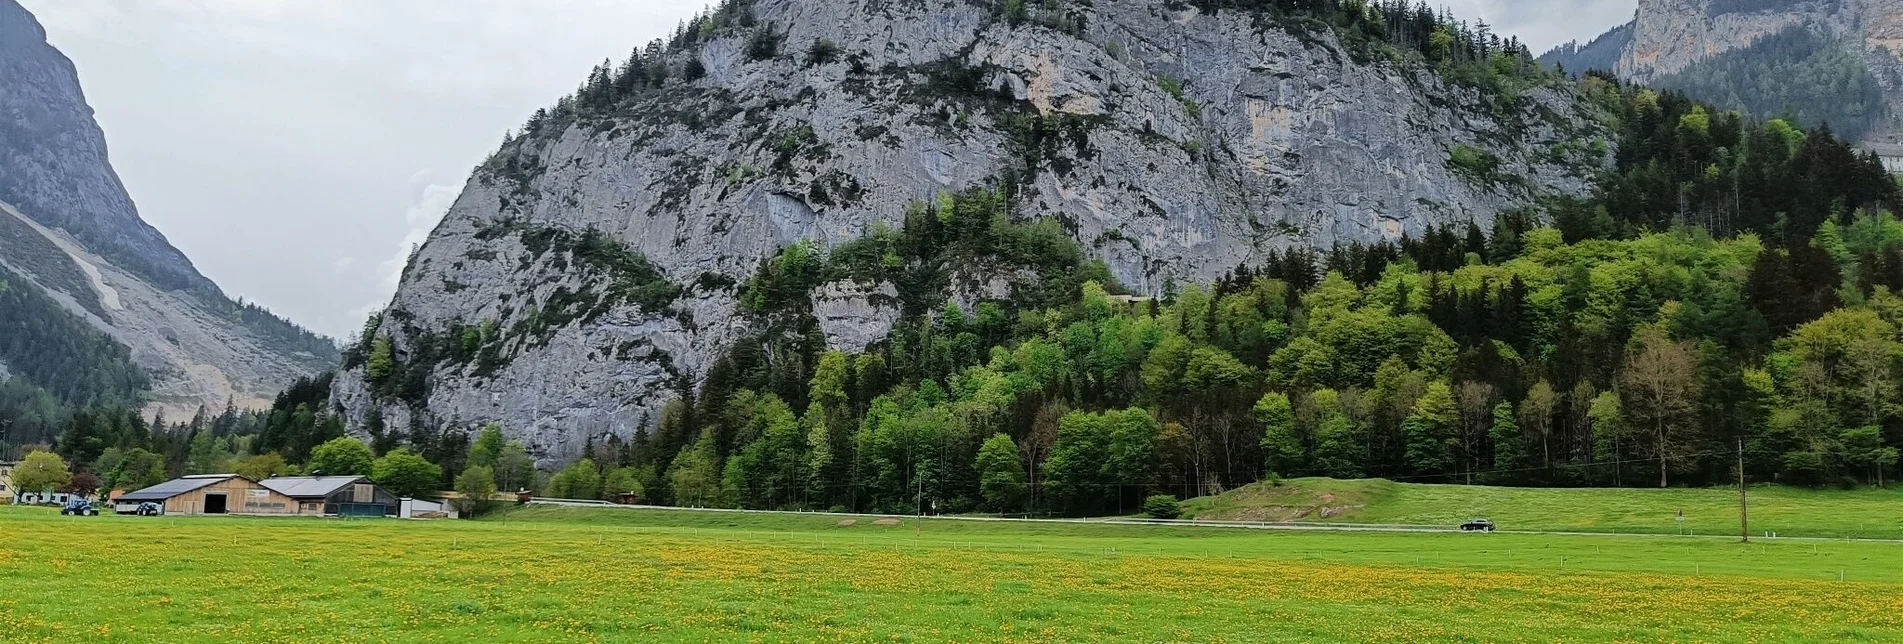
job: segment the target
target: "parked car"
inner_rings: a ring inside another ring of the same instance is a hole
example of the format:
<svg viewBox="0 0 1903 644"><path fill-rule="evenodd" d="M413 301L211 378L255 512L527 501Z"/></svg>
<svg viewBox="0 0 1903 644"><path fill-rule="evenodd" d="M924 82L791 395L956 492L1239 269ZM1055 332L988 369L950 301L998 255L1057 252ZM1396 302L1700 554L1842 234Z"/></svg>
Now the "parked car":
<svg viewBox="0 0 1903 644"><path fill-rule="evenodd" d="M1496 525L1492 520L1485 518L1477 518L1461 524L1460 530L1471 532L1475 531L1492 532L1496 529Z"/></svg>
<svg viewBox="0 0 1903 644"><path fill-rule="evenodd" d="M136 508L134 512L135 516L161 516L164 512L163 507L157 503L151 502L142 502Z"/></svg>
<svg viewBox="0 0 1903 644"><path fill-rule="evenodd" d="M63 507L61 511L61 515L80 516L97 516L99 513L97 508L91 503L83 499L75 498L69 500Z"/></svg>

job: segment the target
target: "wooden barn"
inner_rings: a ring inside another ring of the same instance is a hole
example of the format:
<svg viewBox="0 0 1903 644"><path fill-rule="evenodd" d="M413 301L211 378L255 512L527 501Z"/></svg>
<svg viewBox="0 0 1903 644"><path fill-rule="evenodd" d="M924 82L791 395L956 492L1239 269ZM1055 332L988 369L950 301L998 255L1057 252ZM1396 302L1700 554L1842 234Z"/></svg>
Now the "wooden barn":
<svg viewBox="0 0 1903 644"><path fill-rule="evenodd" d="M398 516L400 499L361 476L308 476L303 477L275 477L260 481L260 485L296 501L298 514L318 516L371 517Z"/></svg>
<svg viewBox="0 0 1903 644"><path fill-rule="evenodd" d="M115 502L115 510L130 513L141 503L150 502L162 505L166 514L196 515L209 514L297 515L299 508L297 500L234 473L189 476L121 495Z"/></svg>

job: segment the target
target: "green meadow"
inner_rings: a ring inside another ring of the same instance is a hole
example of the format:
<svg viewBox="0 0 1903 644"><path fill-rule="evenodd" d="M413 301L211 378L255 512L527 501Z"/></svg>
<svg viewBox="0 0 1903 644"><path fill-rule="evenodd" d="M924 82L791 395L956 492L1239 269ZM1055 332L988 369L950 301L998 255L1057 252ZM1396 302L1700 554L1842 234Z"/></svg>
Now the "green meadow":
<svg viewBox="0 0 1903 644"><path fill-rule="evenodd" d="M581 642L917 641L1006 642L1648 641L1886 641L1903 639L1903 544L1836 540L1736 540L1674 536L1578 536L1316 532L1085 523L1016 523L895 517L897 525L876 525L873 517L528 506L479 521L328 520L303 518L62 516L40 509L0 507L0 642L371 642L404 641Z"/></svg>

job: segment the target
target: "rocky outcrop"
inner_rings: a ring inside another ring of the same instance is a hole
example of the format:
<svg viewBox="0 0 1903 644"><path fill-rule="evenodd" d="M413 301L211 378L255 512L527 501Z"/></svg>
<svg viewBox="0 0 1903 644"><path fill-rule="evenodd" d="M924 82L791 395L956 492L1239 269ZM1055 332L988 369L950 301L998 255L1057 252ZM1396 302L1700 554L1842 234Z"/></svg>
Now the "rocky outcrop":
<svg viewBox="0 0 1903 644"><path fill-rule="evenodd" d="M1632 29L1631 39L1616 71L1620 76L1642 83L1683 70L1697 61L1746 46L1758 39L1798 25L1828 31L1862 47L1874 65L1896 66L1903 51L1903 0L1809 0L1785 3L1752 2L1741 0L1641 0Z"/></svg>
<svg viewBox="0 0 1903 644"><path fill-rule="evenodd" d="M901 313L896 289L890 282L868 287L847 280L826 284L813 297L813 312L826 337L828 347L849 353L859 353L889 336Z"/></svg>
<svg viewBox="0 0 1903 644"><path fill-rule="evenodd" d="M1792 2L1769 2L1761 0L1640 0L1633 22L1608 33L1602 40L1622 47L1613 71L1621 78L1643 84L1660 83L1700 62L1748 47L1760 39L1791 29L1807 29L1827 36L1859 56L1882 88L1891 114L1903 114L1903 3L1903 0L1804 0ZM1894 121L1876 124L1869 138L1895 138L1899 131ZM1572 53L1563 48L1542 57L1547 61L1564 60ZM1818 101L1851 100L1845 97L1817 96ZM1710 100L1726 100L1725 96L1703 96Z"/></svg>
<svg viewBox="0 0 1903 644"><path fill-rule="evenodd" d="M42 289L65 308L129 348L133 360L151 374L153 404L174 418L187 417L201 404L217 409L229 400L243 407L268 407L276 393L293 380L336 365L337 351L328 341L260 310L233 302L138 215L107 159L105 140L84 99L72 63L48 43L38 22L13 0L0 0L0 265L28 279L11 287Z"/></svg>
<svg viewBox="0 0 1903 644"><path fill-rule="evenodd" d="M1232 11L1216 15L1139 0L1076 2L1079 18L1066 30L1007 23L988 1L760 0L752 4L753 29L728 29L674 59L694 80L674 79L641 104L610 118L532 127L480 171L412 261L380 327L400 355L447 329L485 323L510 330L576 292L600 291L575 274L576 256L527 248L545 229L598 231L687 289L665 312L624 304L603 315L505 342L503 365L451 361L432 367L426 391L407 399L372 393L360 368L339 378L335 398L358 424L372 411L461 428L496 422L546 458L571 457L590 436L645 428L734 341L754 331L755 321L738 311L736 287L783 247L806 240L830 247L903 222L907 204L1019 177L1018 218L1058 220L1128 289L1156 294L1172 281L1204 281L1288 247L1398 238L1442 224L1490 223L1498 212L1532 203L1543 194L1581 194L1600 159L1582 155L1603 137L1564 87L1537 88L1506 104L1418 69L1360 62L1326 33L1290 33ZM861 350L888 332L896 310L880 303L887 287L832 285L817 294L814 312L834 348ZM1484 179L1461 174L1448 161L1461 147L1498 161L1498 170ZM773 56L760 56L762 39L778 42ZM832 57L809 53L830 44Z"/></svg>

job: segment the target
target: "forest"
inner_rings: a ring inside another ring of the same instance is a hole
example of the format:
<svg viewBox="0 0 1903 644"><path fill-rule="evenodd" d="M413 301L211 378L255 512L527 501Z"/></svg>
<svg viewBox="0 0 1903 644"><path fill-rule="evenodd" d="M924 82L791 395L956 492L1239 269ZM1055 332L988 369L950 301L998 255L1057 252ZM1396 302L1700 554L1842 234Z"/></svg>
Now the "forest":
<svg viewBox="0 0 1903 644"><path fill-rule="evenodd" d="M691 374L651 431L591 441L581 460L557 472L521 472L522 445L503 441L504 428L435 427L416 414L408 427L388 427L374 412L363 427L373 455L426 458L441 487L530 487L547 493L703 506L881 511L1095 513L1131 510L1152 494L1197 497L1264 479L1316 475L1456 483L1547 486L1682 486L1747 481L1819 486L1881 484L1897 472L1903 413L1894 401L1903 361L1903 196L1895 180L1826 126L1751 117L1589 72L1572 87L1614 140L1591 194L1501 213L1494 221L1447 224L1395 242L1274 251L1210 283L1171 283L1158 298L1131 294L1054 219L1037 217L1005 185L946 194L907 209L902 223L829 248L810 243L790 245L734 289L756 335L734 345L706 374ZM194 444L228 462L306 470L345 429L316 380L291 388L269 412L169 425L116 415L75 415L57 450L116 483L132 450L161 456L166 473L193 471ZM838 281L893 285L903 314L888 340L856 355L830 351L811 311L814 291ZM426 386L431 370L403 364L372 326L345 354L378 372L388 395ZM497 331L477 322L444 338L444 355L482 363ZM1009 297L976 297L970 284L1009 275ZM1489 69L1517 73L1518 46L1491 52ZM1057 161L1044 154L1019 154L1034 173ZM617 87L627 75L603 69L600 88ZM625 94L588 95L579 103L624 101Z"/></svg>
<svg viewBox="0 0 1903 644"><path fill-rule="evenodd" d="M1828 124L1850 141L1860 140L1873 129L1882 126L1889 116L1883 89L1862 58L1855 44L1843 42L1801 24L1753 40L1749 46L1698 61L1682 71L1654 80L1655 87L1680 91L1717 105L1765 117L1783 117L1810 124Z"/></svg>

